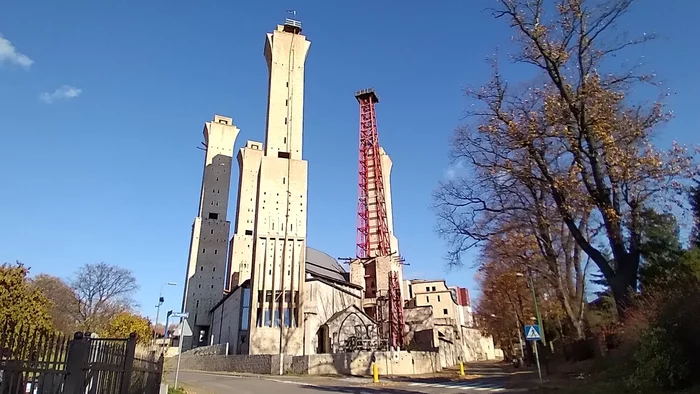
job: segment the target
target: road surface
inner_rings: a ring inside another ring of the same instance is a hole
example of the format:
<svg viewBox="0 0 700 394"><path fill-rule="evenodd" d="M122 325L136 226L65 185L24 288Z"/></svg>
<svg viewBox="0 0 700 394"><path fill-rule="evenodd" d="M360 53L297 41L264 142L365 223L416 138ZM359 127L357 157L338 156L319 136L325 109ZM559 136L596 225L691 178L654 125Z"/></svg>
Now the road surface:
<svg viewBox="0 0 700 394"><path fill-rule="evenodd" d="M361 394L414 394L418 393L435 394L443 394L464 393L468 394L509 393L524 392L526 389L506 389L507 376L487 376L475 379L456 381L449 381L445 379L409 379L393 380L385 379L375 386L369 378L334 378L303 376L242 376L219 373L180 371L179 381L196 394L309 394L332 393ZM174 375L170 375L168 380L172 383Z"/></svg>

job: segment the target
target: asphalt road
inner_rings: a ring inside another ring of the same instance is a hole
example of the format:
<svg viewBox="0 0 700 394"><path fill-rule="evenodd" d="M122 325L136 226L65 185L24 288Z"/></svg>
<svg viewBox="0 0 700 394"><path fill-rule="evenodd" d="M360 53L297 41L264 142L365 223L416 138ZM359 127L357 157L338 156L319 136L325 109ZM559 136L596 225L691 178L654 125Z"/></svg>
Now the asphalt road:
<svg viewBox="0 0 700 394"><path fill-rule="evenodd" d="M417 393L440 394L467 393L467 394L506 393L524 392L524 390L505 389L505 385L507 378L503 376L493 376L461 381L431 380L412 381L408 380L395 381L383 380L377 385L373 384L370 379L361 378L290 377L258 376L252 377L200 372L180 371L179 380L187 388L197 394L306 394L329 393L366 394L413 394ZM169 375L169 381L173 382L173 376Z"/></svg>

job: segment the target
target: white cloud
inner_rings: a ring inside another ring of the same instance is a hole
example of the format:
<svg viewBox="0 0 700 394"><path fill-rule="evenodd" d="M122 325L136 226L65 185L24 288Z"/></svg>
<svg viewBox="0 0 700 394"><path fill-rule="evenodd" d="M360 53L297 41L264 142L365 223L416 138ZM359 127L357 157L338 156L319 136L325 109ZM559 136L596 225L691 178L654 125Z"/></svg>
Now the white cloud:
<svg viewBox="0 0 700 394"><path fill-rule="evenodd" d="M5 63L5 62L23 67L24 68L28 68L35 62L27 56L17 51L10 41L4 38L0 34L0 63Z"/></svg>
<svg viewBox="0 0 700 394"><path fill-rule="evenodd" d="M444 172L444 177L448 180L454 180L460 173L464 168L464 165L462 161L459 161L449 166Z"/></svg>
<svg viewBox="0 0 700 394"><path fill-rule="evenodd" d="M77 88L69 85L65 85L55 90L53 93L44 92L40 95L40 99L46 103L50 104L58 100L67 100L72 99L78 97L82 93L82 89Z"/></svg>

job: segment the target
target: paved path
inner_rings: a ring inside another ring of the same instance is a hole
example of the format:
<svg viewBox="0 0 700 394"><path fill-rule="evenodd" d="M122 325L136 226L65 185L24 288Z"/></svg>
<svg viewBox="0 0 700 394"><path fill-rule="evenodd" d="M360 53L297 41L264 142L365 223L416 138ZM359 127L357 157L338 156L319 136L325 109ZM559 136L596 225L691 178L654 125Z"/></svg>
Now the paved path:
<svg viewBox="0 0 700 394"><path fill-rule="evenodd" d="M373 384L369 378L340 378L285 376L280 377L268 376L242 376L226 374L186 371L180 371L180 381L197 394L305 394L328 393L367 394L409 394L424 393L428 394L481 393L512 393L526 391L522 389L506 389L505 384L506 378L500 376L486 377L470 380L451 381L441 380L383 380L377 385ZM168 379L172 382L173 377L171 374Z"/></svg>

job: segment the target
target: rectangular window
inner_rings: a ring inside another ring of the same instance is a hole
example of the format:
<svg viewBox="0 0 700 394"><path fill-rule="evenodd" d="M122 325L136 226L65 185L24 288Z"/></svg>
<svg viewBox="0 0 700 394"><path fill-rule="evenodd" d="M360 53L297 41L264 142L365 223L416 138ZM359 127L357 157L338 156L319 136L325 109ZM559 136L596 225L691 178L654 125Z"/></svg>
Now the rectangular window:
<svg viewBox="0 0 700 394"><path fill-rule="evenodd" d="M281 183L286 184L286 177L283 177L283 182Z"/></svg>
<svg viewBox="0 0 700 394"><path fill-rule="evenodd" d="M273 327L280 327L280 317L279 310L276 308L275 307L274 314Z"/></svg>
<svg viewBox="0 0 700 394"><path fill-rule="evenodd" d="M243 307L241 311L241 321L240 330L248 330L249 328L249 307Z"/></svg>
<svg viewBox="0 0 700 394"><path fill-rule="evenodd" d="M286 144L287 143L287 139L285 136L283 139L283 143Z"/></svg>
<svg viewBox="0 0 700 394"><path fill-rule="evenodd" d="M426 287L426 292L429 292L430 291L430 287Z"/></svg>
<svg viewBox="0 0 700 394"><path fill-rule="evenodd" d="M251 230L245 230L245 235L253 235L253 231Z"/></svg>
<svg viewBox="0 0 700 394"><path fill-rule="evenodd" d="M426 296L426 302L428 302L429 304L430 300L429 296Z"/></svg>
<svg viewBox="0 0 700 394"><path fill-rule="evenodd" d="M262 309L258 309L257 324L258 327L264 327L262 326L269 327L271 324L271 319L270 310L266 309L264 310L264 314Z"/></svg>
<svg viewBox="0 0 700 394"><path fill-rule="evenodd" d="M288 159L290 158L290 154L291 153L287 152L278 151L278 158L283 158Z"/></svg>
<svg viewBox="0 0 700 394"><path fill-rule="evenodd" d="M443 309L444 316L445 315L449 314L448 313L448 309Z"/></svg>
<svg viewBox="0 0 700 394"><path fill-rule="evenodd" d="M244 289L243 290L243 301L242 306L244 307L248 307L250 306L250 302L251 290L246 288Z"/></svg>
<svg viewBox="0 0 700 394"><path fill-rule="evenodd" d="M209 219L218 220L218 213L214 213L210 212L209 214L208 212L208 217Z"/></svg>
<svg viewBox="0 0 700 394"><path fill-rule="evenodd" d="M441 298L439 294L437 297L437 301L440 302L441 300ZM216 252L215 253L216 255Z"/></svg>
<svg viewBox="0 0 700 394"><path fill-rule="evenodd" d="M285 117L284 120L284 121L285 126L288 122L287 117Z"/></svg>
<svg viewBox="0 0 700 394"><path fill-rule="evenodd" d="M294 314L292 314L290 309L285 307L284 312L284 321L285 327L289 328L290 327L296 327L296 320Z"/></svg>
<svg viewBox="0 0 700 394"><path fill-rule="evenodd" d="M434 285L432 288L432 291L436 291L436 287Z"/></svg>

